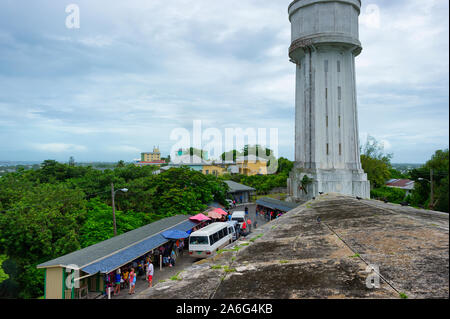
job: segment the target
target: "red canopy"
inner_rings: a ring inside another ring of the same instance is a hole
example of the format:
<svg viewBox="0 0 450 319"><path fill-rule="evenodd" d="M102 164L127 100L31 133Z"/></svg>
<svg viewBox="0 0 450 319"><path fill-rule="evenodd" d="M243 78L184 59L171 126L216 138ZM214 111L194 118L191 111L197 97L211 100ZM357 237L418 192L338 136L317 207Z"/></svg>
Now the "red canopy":
<svg viewBox="0 0 450 319"><path fill-rule="evenodd" d="M218 213L222 215L227 215L229 214L220 208L217 208L213 210L213 211Z"/></svg>
<svg viewBox="0 0 450 319"><path fill-rule="evenodd" d="M194 216L189 218L190 220L199 221L199 222L204 221L211 220L211 219L203 214L200 213Z"/></svg>
<svg viewBox="0 0 450 319"><path fill-rule="evenodd" d="M208 212L208 216L214 219L220 219L222 218L222 214L219 213L214 210L212 210Z"/></svg>

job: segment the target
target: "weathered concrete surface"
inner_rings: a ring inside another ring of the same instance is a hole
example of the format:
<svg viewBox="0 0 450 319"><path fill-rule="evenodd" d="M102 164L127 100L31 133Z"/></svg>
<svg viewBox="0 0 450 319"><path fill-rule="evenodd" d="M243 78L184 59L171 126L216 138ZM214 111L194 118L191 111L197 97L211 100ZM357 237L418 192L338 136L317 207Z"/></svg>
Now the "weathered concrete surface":
<svg viewBox="0 0 450 319"><path fill-rule="evenodd" d="M341 195L326 194L295 209L282 217L259 228L248 237L246 242L239 241L233 245L240 247L234 251L227 251L195 265L179 274L178 279L159 283L135 297L140 298L202 299L207 298L394 298L400 298L400 292L411 298L448 298L449 272L448 264L449 260L448 214L444 214L368 200L359 200ZM380 273L387 281L381 280L379 289L366 288L367 264L378 265ZM318 224L317 216L322 220Z"/></svg>

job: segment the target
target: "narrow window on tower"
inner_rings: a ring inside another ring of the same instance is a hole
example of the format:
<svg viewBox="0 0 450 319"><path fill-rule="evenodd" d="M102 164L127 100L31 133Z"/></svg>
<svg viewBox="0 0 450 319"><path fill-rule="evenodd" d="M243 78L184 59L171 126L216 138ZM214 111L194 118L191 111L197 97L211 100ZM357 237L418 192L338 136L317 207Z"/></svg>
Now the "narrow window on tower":
<svg viewBox="0 0 450 319"><path fill-rule="evenodd" d="M341 88L339 85L338 90L338 100L341 100Z"/></svg>
<svg viewBox="0 0 450 319"><path fill-rule="evenodd" d="M337 72L340 72L341 66L340 65L340 61L337 61Z"/></svg>
<svg viewBox="0 0 450 319"><path fill-rule="evenodd" d="M326 147L326 154L329 155L329 145L327 142Z"/></svg>
<svg viewBox="0 0 450 319"><path fill-rule="evenodd" d="M325 97L327 100L327 94L328 90L329 89L325 88Z"/></svg>
<svg viewBox="0 0 450 319"><path fill-rule="evenodd" d="M325 60L324 63L325 72L328 72L328 60Z"/></svg>
<svg viewBox="0 0 450 319"><path fill-rule="evenodd" d="M341 157L342 153L342 145L343 144L339 143L339 154Z"/></svg>
<svg viewBox="0 0 450 319"><path fill-rule="evenodd" d="M341 125L341 116L338 116L338 126L340 129Z"/></svg>

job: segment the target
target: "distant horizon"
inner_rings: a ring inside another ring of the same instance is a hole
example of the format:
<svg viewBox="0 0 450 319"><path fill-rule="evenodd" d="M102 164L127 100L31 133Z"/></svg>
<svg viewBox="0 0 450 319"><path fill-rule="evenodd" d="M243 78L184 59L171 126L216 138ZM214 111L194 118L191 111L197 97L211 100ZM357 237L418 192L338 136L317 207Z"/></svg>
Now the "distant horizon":
<svg viewBox="0 0 450 319"><path fill-rule="evenodd" d="M47 160L53 160L62 163L67 163L70 161L68 160L64 160L64 161L48 158L50 159L38 160L0 160L0 164L5 162L22 163L27 163L40 164ZM75 157L75 163L82 163L80 164L89 163L102 163L111 164L116 163L122 160L126 163L131 163L135 161L133 160L127 160L121 159L114 161L89 160L77 161ZM413 165L423 165L427 162L416 163L412 162L391 162L392 165L408 164ZM295 162L294 160L287 158L287 159L293 162ZM280 158L285 158L287 157L282 156L277 157ZM166 158L163 155L162 158Z"/></svg>

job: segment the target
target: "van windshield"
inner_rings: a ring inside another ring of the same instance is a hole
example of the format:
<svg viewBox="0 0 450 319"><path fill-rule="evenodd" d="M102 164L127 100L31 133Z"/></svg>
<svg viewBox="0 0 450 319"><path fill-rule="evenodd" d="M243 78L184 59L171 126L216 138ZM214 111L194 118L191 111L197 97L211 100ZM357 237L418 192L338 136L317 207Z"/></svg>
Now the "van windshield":
<svg viewBox="0 0 450 319"><path fill-rule="evenodd" d="M190 244L193 245L207 245L209 244L207 236L191 236L190 239Z"/></svg>
<svg viewBox="0 0 450 319"><path fill-rule="evenodd" d="M235 217L231 219L238 222L244 222L244 218L240 217Z"/></svg>

